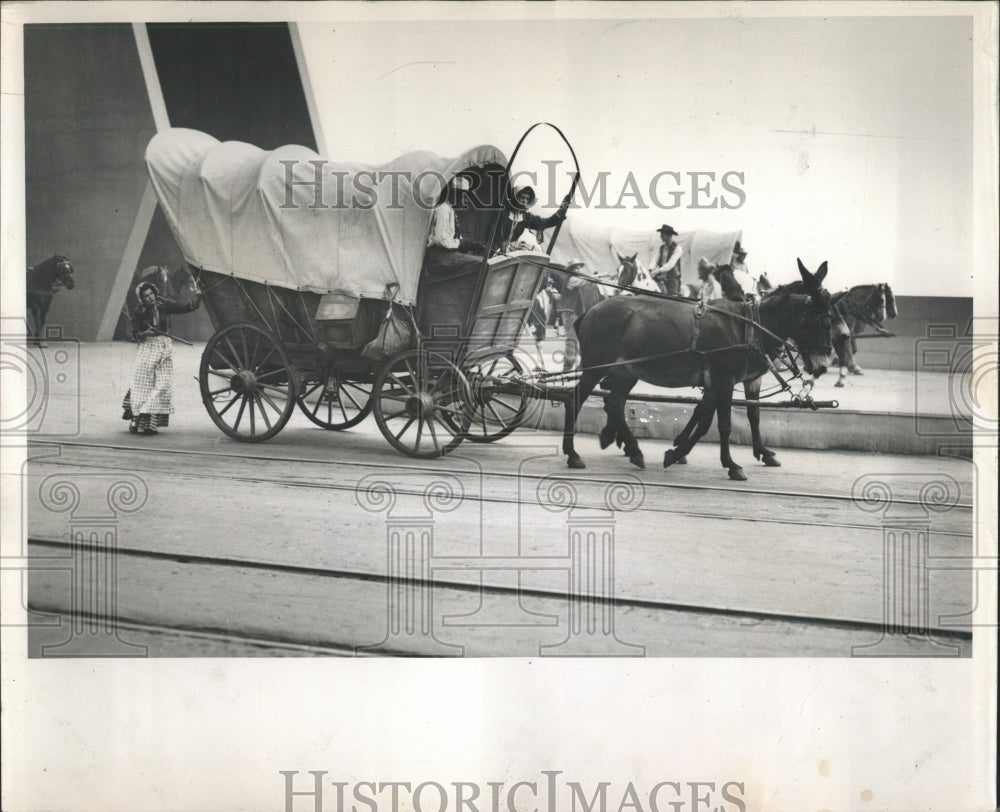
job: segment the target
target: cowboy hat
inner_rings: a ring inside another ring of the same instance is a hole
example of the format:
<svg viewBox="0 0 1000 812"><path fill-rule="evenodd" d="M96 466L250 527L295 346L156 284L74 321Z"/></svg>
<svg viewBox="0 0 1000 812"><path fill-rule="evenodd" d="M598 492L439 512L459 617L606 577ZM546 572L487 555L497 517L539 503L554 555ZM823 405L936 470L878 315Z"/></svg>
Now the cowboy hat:
<svg viewBox="0 0 1000 812"><path fill-rule="evenodd" d="M748 252L742 248L740 241L737 240L735 244L732 252L734 256L742 257L746 257Z"/></svg>
<svg viewBox="0 0 1000 812"><path fill-rule="evenodd" d="M671 236L677 236L678 232L668 225L664 224L657 230L661 235L665 233Z"/></svg>
<svg viewBox="0 0 1000 812"><path fill-rule="evenodd" d="M566 266L566 270L572 270L578 267L584 267L586 263L582 260L578 258L573 258Z"/></svg>

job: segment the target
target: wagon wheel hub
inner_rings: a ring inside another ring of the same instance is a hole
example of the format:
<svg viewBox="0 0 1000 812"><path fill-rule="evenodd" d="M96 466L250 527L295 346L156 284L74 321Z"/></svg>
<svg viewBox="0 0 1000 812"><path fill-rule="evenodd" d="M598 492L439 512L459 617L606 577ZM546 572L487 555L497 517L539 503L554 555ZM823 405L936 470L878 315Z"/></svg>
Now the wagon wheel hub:
<svg viewBox="0 0 1000 812"><path fill-rule="evenodd" d="M242 394L250 394L258 391L257 379L253 372L249 370L242 370L231 377L230 384L231 388L235 391Z"/></svg>
<svg viewBox="0 0 1000 812"><path fill-rule="evenodd" d="M421 392L411 397L406 401L406 410L409 417L419 418L434 411L434 400L432 396L425 392Z"/></svg>

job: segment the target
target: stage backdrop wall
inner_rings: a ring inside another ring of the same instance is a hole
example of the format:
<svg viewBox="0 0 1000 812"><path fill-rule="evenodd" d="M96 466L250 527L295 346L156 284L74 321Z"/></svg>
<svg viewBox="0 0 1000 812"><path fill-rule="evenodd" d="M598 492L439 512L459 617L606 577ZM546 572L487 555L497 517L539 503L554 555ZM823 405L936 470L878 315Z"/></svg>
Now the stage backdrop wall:
<svg viewBox="0 0 1000 812"><path fill-rule="evenodd" d="M111 302L112 290L148 179L142 159L146 145L156 131L152 105L140 62L139 51L132 25L38 25L25 28L25 115L27 260L33 264L55 253L67 254L75 266L77 287L54 297L47 324L60 327L65 335L83 340L94 340L106 308L122 309L125 300ZM243 140L267 149L290 143L318 147L288 25L287 24L153 25L145 26L169 125L199 129L223 140ZM144 236L136 269L156 264L176 268L183 259L158 208ZM175 334L192 340L205 339L213 332L206 313L200 312L174 320ZM125 337L123 315L115 330L116 337Z"/></svg>

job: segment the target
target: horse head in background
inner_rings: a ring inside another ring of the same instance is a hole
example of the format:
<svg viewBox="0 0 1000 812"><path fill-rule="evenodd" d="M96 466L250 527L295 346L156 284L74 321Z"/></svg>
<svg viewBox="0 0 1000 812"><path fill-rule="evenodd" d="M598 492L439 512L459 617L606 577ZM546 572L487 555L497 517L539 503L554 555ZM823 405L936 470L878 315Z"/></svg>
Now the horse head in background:
<svg viewBox="0 0 1000 812"><path fill-rule="evenodd" d="M632 290L625 290L615 289L611 296L624 295L628 296L633 295L635 291L641 291L660 292L660 288L656 281L652 278L647 269L637 259L637 253L630 256L623 256L616 253L619 263L617 269L616 284L632 288Z"/></svg>
<svg viewBox="0 0 1000 812"><path fill-rule="evenodd" d="M133 292L135 286L143 282L150 282L156 285L161 296L176 300L194 297L198 290L196 281L188 266L184 265L172 271L165 266L150 266L137 272L132 284Z"/></svg>
<svg viewBox="0 0 1000 812"><path fill-rule="evenodd" d="M762 272L756 281L756 292L758 297L762 297L773 290L773 286L770 281L765 272Z"/></svg>
<svg viewBox="0 0 1000 812"><path fill-rule="evenodd" d="M197 282L188 266L184 265L173 270L161 265L152 265L136 271L131 282L123 309L123 314L126 319L138 303L135 292L136 287L140 284L148 282L155 285L159 296L178 301L187 301L194 297L198 290Z"/></svg>
<svg viewBox="0 0 1000 812"><path fill-rule="evenodd" d="M75 286L73 266L64 255L55 255L39 263L26 269L26 310L29 334L39 346L44 346L43 340L46 318L54 296L62 286L71 291Z"/></svg>
<svg viewBox="0 0 1000 812"><path fill-rule="evenodd" d="M616 253L618 261L616 283L622 286L629 287L633 285L638 274L639 268L637 260L637 253L630 256L623 256ZM617 290L613 295L617 295L629 292Z"/></svg>

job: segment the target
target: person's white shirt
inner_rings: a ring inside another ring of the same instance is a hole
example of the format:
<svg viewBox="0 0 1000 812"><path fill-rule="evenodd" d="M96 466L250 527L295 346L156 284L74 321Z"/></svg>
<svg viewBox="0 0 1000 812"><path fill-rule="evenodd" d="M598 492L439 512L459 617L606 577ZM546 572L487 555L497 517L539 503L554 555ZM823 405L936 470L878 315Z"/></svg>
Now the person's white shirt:
<svg viewBox="0 0 1000 812"><path fill-rule="evenodd" d="M456 234L456 216L452 206L448 201L443 201L432 212L431 226L427 246L438 246L451 250L458 249L461 243Z"/></svg>
<svg viewBox="0 0 1000 812"><path fill-rule="evenodd" d="M745 264L733 264L732 268L734 279L740 286L745 293L756 294L756 279L749 271Z"/></svg>

